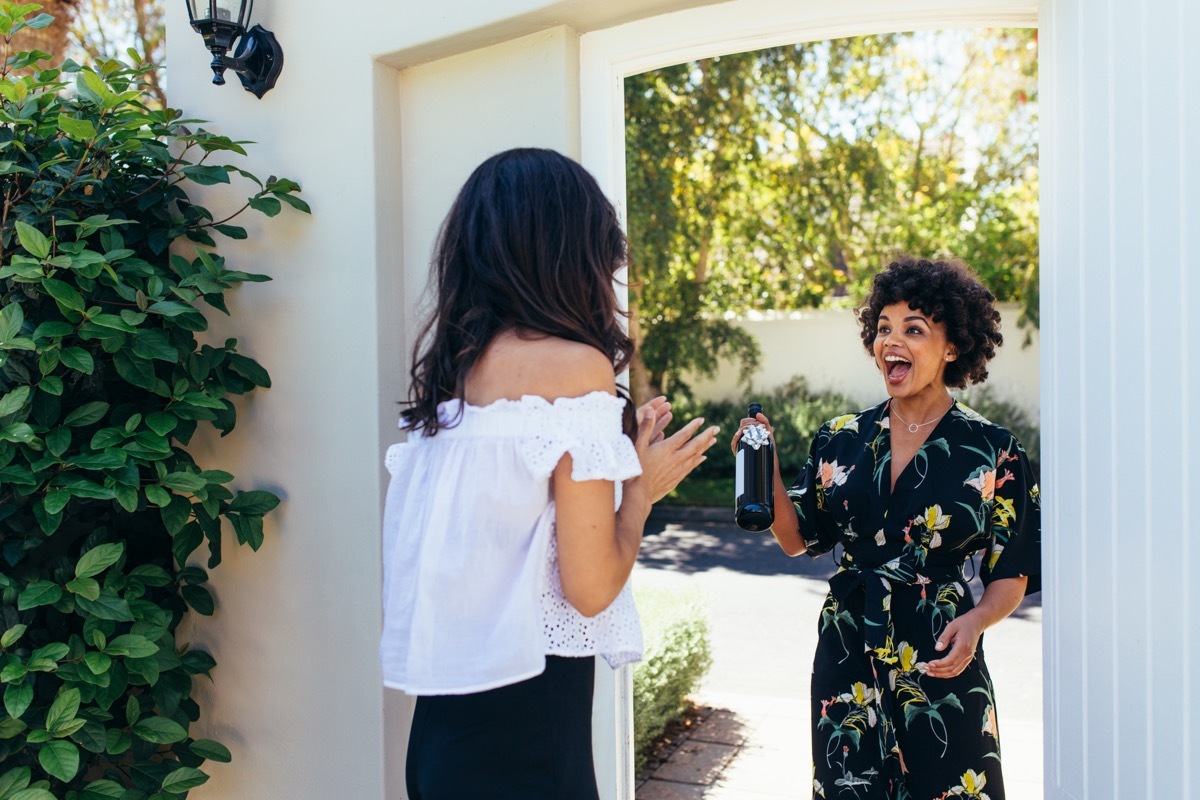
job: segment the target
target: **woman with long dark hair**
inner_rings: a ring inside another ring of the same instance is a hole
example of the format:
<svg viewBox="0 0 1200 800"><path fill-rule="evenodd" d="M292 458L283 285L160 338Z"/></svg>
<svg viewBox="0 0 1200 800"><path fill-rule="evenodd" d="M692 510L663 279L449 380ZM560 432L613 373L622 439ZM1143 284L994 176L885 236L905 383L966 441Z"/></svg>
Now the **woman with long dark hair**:
<svg viewBox="0 0 1200 800"><path fill-rule="evenodd" d="M641 633L628 585L649 508L703 460L718 430L694 419L668 439L661 434L670 418L669 404L659 397L636 412L614 382L631 360L633 347L621 324L613 282L627 251L616 213L591 176L576 163L550 150L518 149L490 157L466 180L442 228L434 260L434 307L417 344L402 424L410 438L387 452L390 483L384 522L384 625L381 652L385 685L418 695L405 775L411 800L490 798L597 798L591 754L591 713L595 658L599 654L615 667L641 658Z"/></svg>

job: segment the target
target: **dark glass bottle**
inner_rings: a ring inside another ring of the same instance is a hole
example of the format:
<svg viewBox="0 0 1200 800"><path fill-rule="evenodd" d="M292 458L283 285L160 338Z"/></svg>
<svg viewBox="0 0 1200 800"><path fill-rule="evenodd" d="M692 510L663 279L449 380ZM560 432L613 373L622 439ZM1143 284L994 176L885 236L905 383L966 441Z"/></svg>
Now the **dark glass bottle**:
<svg viewBox="0 0 1200 800"><path fill-rule="evenodd" d="M769 438L764 440L753 433L744 433L738 445L736 460L735 523L742 529L756 532L768 529L773 522L774 458L774 444ZM762 410L761 404L751 402L747 416L753 420Z"/></svg>

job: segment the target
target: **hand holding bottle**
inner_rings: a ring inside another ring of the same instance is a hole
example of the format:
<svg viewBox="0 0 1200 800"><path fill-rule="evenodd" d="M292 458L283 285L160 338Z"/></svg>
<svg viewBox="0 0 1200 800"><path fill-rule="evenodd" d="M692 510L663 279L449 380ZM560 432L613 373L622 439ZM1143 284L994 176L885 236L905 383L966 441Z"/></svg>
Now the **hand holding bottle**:
<svg viewBox="0 0 1200 800"><path fill-rule="evenodd" d="M774 499L777 465L774 445L770 429L758 419L766 420L758 403L753 403L749 406L748 417L743 419L734 438L733 446L736 457L735 509L735 522L745 530L757 532L770 528L774 520Z"/></svg>

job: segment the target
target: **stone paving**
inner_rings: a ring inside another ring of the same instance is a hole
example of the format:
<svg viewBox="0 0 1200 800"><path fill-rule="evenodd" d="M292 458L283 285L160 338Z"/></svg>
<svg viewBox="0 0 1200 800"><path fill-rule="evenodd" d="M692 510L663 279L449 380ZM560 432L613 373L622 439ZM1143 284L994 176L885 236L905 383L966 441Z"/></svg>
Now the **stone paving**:
<svg viewBox="0 0 1200 800"><path fill-rule="evenodd" d="M769 535L742 532L722 513L704 515L663 509L652 516L634 578L636 585L686 588L699 591L707 602L714 665L694 699L711 710L673 754L637 787L636 800L792 800L811 797L810 724L808 686L818 616L833 566L830 559L786 558ZM1033 596L1009 619L985 635L989 664L997 691L1008 800L1042 800L1041 657L1041 596Z"/></svg>

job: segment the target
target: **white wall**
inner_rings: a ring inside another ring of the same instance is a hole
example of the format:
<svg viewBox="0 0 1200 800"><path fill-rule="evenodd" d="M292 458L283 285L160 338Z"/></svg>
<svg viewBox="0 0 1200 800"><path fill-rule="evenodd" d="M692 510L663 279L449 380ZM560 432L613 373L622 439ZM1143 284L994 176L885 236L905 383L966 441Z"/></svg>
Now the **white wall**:
<svg viewBox="0 0 1200 800"><path fill-rule="evenodd" d="M804 376L815 391L826 389L843 393L864 407L878 402L885 395L882 380L861 343L858 324L851 309L817 309L793 312L771 312L751 314L737 320L735 324L757 338L762 354L751 380L754 392L768 392L798 375ZM989 380L972 390L987 388L996 396L1014 402L1036 419L1039 406L1039 350L1037 329L1021 329L1015 324L1020 310L1015 304L1000 304L1005 344L989 364ZM740 399L745 393L739 386L737 364L723 360L717 372L711 379L685 373L684 378L700 399ZM1032 340L1028 347L1023 346L1027 332Z"/></svg>
<svg viewBox="0 0 1200 800"><path fill-rule="evenodd" d="M1200 395L1200 376L1191 317L1200 302L1200 159L1195 151L1200 132L1200 7L1190 0L1117 0L1102 4L1077 0L1043 2L1041 43L1042 173L1043 466L1048 577L1045 599L1047 798L1200 798L1200 690L1196 683L1200 664L1200 594L1193 574L1194 538L1193 499L1200 495L1200 471L1193 467L1196 432L1194 402Z"/></svg>
<svg viewBox="0 0 1200 800"><path fill-rule="evenodd" d="M221 247L232 263L272 274L277 281L239 291L232 321L216 323L271 370L276 385L246 404L234 435L196 449L201 462L233 470L240 486L273 486L285 496L260 554L231 551L214 577L218 614L186 631L219 659L212 686L198 682L205 717L199 731L229 743L236 759L193 794L197 799L378 800L384 797L384 711L374 650L379 622L380 451L392 433L402 348L433 231L453 188L481 155L521 137L544 143L569 140L579 118L582 153L617 197L623 172L610 141L620 130L612 65L580 77L585 88L598 80L610 97L576 110L569 80L541 74L565 68L572 35L646 17L658 33L622 63L644 69L698 55L762 46L803 15L824 20L808 29L814 35L861 33L908 13L927 27L990 7L1025 15L1023 2L858 0L839 4L732 0L688 15L655 16L708 4L694 0L445 0L438 2L278 0L256 4L257 19L278 35L287 55L279 85L261 101L232 84L209 86L207 56L178 3L167 4L172 102L219 132L260 142L246 164L257 173L295 176L315 209L312 221L293 214L250 226L251 240ZM1047 778L1052 798L1170 798L1197 795L1197 592L1191 579L1190 500L1200 489L1188 457L1194 434L1188 401L1200 388L1184 320L1200 298L1195 270L1200 240L1200 161L1188 146L1200 140L1200 8L1190 0L1043 0L1043 377L1042 400L1047 552ZM418 66L562 25L545 38L495 50L502 71L521 80L489 80L490 59ZM400 139L437 131L440 116L458 148L415 149ZM470 94L473 80L486 82L488 94ZM454 77L445 68L454 63L473 72Z"/></svg>
<svg viewBox="0 0 1200 800"><path fill-rule="evenodd" d="M212 682L196 681L203 714L197 732L228 743L235 757L232 765L209 764L212 780L191 793L196 799L316 800L383 797L383 734L379 669L375 654L379 624L379 407L382 402L377 353L375 177L373 166L371 61L365 52L354 56L352 32L329 24L318 7L302 14L295 4L256 3L256 19L277 34L286 54L279 85L261 101L243 90L232 72L224 88L210 85L201 38L188 27L182 3L167 3L171 100L189 116L209 120L208 129L258 143L242 163L262 177L274 174L297 178L314 210L313 219L286 210L273 221L250 215L250 239L220 245L231 265L268 273L276 280L234 292L231 320L212 314L216 333L238 336L242 349L268 367L275 384L245 404L236 432L197 454L200 461L233 471L240 487L274 487L285 500L268 524L264 546L258 554L236 549L228 537L225 563L212 573L218 610L213 618L195 620L181 636L212 650L218 662ZM206 189L197 194L209 198L230 192Z"/></svg>

